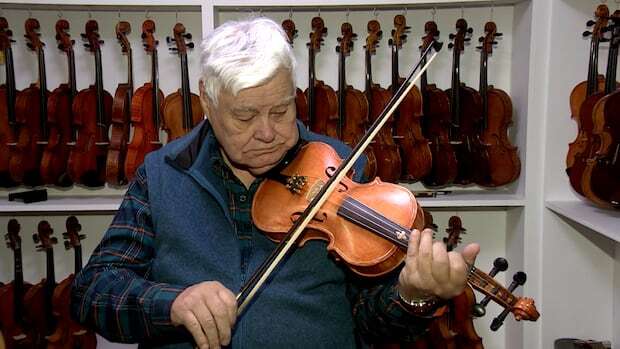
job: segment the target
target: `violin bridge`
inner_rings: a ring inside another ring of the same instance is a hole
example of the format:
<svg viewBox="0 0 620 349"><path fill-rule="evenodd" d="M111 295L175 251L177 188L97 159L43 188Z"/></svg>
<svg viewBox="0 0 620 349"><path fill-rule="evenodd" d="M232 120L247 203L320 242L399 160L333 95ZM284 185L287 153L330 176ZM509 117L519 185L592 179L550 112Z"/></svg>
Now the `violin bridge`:
<svg viewBox="0 0 620 349"><path fill-rule="evenodd" d="M307 178L306 176L302 176L295 174L295 175L288 177L286 181L286 188L294 194L300 194L301 191L307 183Z"/></svg>

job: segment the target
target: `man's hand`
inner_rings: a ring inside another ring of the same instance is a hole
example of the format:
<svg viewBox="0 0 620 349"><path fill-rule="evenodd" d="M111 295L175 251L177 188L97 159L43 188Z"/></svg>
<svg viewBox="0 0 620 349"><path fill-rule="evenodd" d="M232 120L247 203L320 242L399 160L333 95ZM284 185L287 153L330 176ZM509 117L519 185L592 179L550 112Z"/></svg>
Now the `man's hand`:
<svg viewBox="0 0 620 349"><path fill-rule="evenodd" d="M209 281L191 286L178 295L174 301L171 308L171 320L174 325L184 325L192 335L199 349L214 348L220 348L221 345L228 345L230 342L232 329L236 320L237 312L237 304L235 295L220 283L216 281Z"/></svg>
<svg viewBox="0 0 620 349"><path fill-rule="evenodd" d="M479 244L470 244L465 247L462 254L454 251L448 252L445 245L441 242L432 242L432 230L426 228L422 233L415 229L411 234L404 267L400 273L398 289L400 294L408 300L425 298L431 296L435 296L444 299L449 299L460 294L465 287L468 269L467 264L473 264L479 251Z"/></svg>

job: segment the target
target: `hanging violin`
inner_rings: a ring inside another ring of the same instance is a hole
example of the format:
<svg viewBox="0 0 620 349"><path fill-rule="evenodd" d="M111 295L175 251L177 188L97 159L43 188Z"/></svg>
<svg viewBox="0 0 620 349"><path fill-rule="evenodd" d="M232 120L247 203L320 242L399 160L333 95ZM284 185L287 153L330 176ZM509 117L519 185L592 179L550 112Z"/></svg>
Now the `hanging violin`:
<svg viewBox="0 0 620 349"><path fill-rule="evenodd" d="M338 138L337 130L338 128L338 105L337 96L333 89L322 81L316 79L315 66L315 57L320 48L323 41L323 36L327 34L327 28L325 28L323 19L320 17L314 17L311 23L312 27L312 31L308 45L309 51L309 86L305 93L307 97L309 110L308 111L310 130L317 133L329 136L334 138Z"/></svg>
<svg viewBox="0 0 620 349"><path fill-rule="evenodd" d="M113 100L111 121L110 142L106 159L106 182L113 185L124 185L127 181L124 170L124 165L130 133L131 102L134 88L133 79L133 62L131 45L127 37L131 31L131 27L129 22L121 21L116 25L116 35L121 47L122 53L126 54L128 62L128 75L126 83L120 83L117 87Z"/></svg>
<svg viewBox="0 0 620 349"><path fill-rule="evenodd" d="M18 184L11 177L9 170L11 150L16 144L17 127L15 110L16 96L21 92L16 89L13 57L11 45L14 40L12 40L12 32L8 27L8 23L5 17L0 17L0 49L4 53L5 61L5 83L0 88L0 187L12 187Z"/></svg>
<svg viewBox="0 0 620 349"><path fill-rule="evenodd" d="M370 108L369 120L374 122L390 101L391 93L372 81L372 72L371 57L375 52L382 34L379 21L374 20L370 20L367 25L368 35L366 40L365 53L365 81L366 85L365 92ZM392 117L380 131L379 136L372 145L377 163L377 176L387 182L397 182L400 178L402 169L401 162L401 158L398 146L395 144L393 136L393 118Z"/></svg>
<svg viewBox="0 0 620 349"><path fill-rule="evenodd" d="M67 164L71 146L69 145L75 142L75 134L72 125L73 120L72 109L72 103L75 96L77 96L75 62L73 48L74 41L70 37L67 31L69 30L69 22L63 19L59 19L56 24L56 38L58 42L58 48L67 54L68 68L68 82L61 85L52 92L48 99L48 111L49 139L41 160L40 174L42 179L45 184L54 184L61 187L67 187L73 184L73 183L67 172Z"/></svg>
<svg viewBox="0 0 620 349"><path fill-rule="evenodd" d="M471 41L468 37L473 31L468 25L465 19L460 18L456 24L457 33L449 36L454 40L449 46L453 51L452 86L446 92L450 97L452 116L452 124L450 138L453 143L457 158L458 174L454 181L457 184L466 185L472 183L483 183L483 178L488 172L488 147L481 142L480 137L482 118L482 103L480 94L472 88L465 85L460 79L460 57L466 42Z"/></svg>
<svg viewBox="0 0 620 349"><path fill-rule="evenodd" d="M20 231L20 223L15 219L10 219L7 228L7 232L4 237L8 248L13 251L14 259L14 277L12 282L0 287L0 327L5 338L4 339L7 349L28 348L32 348L36 340L35 336L30 325L25 320L23 316L24 312L24 295L28 292L32 285L24 281Z"/></svg>
<svg viewBox="0 0 620 349"><path fill-rule="evenodd" d="M135 92L131 104L131 120L134 130L132 139L128 146L124 170L128 180L130 181L134 178L136 170L143 162L146 155L150 152L159 149L161 146L159 131L161 126L161 121L162 109L164 98L163 92L159 89L159 78L157 48L158 42L154 36L155 28L155 24L152 20L148 19L142 24L142 37L146 51L151 54L151 64L152 70L151 82L147 82Z"/></svg>
<svg viewBox="0 0 620 349"><path fill-rule="evenodd" d="M427 72L424 72L421 78L420 86L422 98L423 112L423 124L424 132L430 143L432 163L431 169L429 173L422 181L424 185L432 187L439 187L451 184L458 174L458 166L455 152L450 141L451 115L450 100L447 94L442 90L437 88L436 84L429 84L427 78ZM425 22L425 36L423 37L421 48L423 52L438 38L440 34L434 21Z"/></svg>
<svg viewBox="0 0 620 349"><path fill-rule="evenodd" d="M520 176L521 164L516 147L511 144L507 134L508 128L512 123L512 113L513 107L511 99L505 91L488 84L488 56L492 54L493 47L496 38L503 35L497 32L497 25L493 22L486 22L485 27L485 36L480 38L481 48L480 86L479 90L482 100L482 109L483 129L480 139L487 148L489 164L489 171L483 174L480 184L486 186L495 187L504 185L514 181Z"/></svg>
<svg viewBox="0 0 620 349"><path fill-rule="evenodd" d="M591 37L590 49L587 80L581 82L574 87L570 95L570 102L571 116L577 124L578 133L574 141L569 144L569 148L566 160L566 166L567 170L572 167L575 160L575 156L583 152L585 145L588 140L588 136L581 130L581 111L582 105L587 98L603 90L605 85L605 77L598 74L598 62L600 41L604 40L603 33L605 27L606 29L609 19L609 10L606 4L599 4L595 12L596 21L588 21L587 25L593 27L592 31L584 31L583 37Z"/></svg>
<svg viewBox="0 0 620 349"><path fill-rule="evenodd" d="M63 349L68 348L91 349L95 349L97 343L95 333L82 326L73 320L70 314L71 290L71 286L76 274L80 272L82 268L82 257L81 240L85 239L86 235L80 234L81 228L78 220L75 216L71 216L66 219L66 232L63 234L65 249L74 249L74 274L70 275L58 284L55 289L53 295L53 312L57 319L56 331L46 339L48 343L47 349Z"/></svg>
<svg viewBox="0 0 620 349"><path fill-rule="evenodd" d="M582 176L581 185L585 196L601 207L620 209L620 117L620 94L615 79L607 79L605 92L610 92L597 102L592 113L593 122L592 139L592 148L594 155L587 159L585 168ZM612 62L613 66L609 73L613 78L616 74L617 62L617 51L620 44L620 11L616 11L611 18L614 24L612 28L612 37L610 43L610 52L615 49L616 53Z"/></svg>
<svg viewBox="0 0 620 349"><path fill-rule="evenodd" d="M339 44L336 49L339 55L339 68L338 89L337 93L338 99L338 136L341 141L350 146L354 146L365 132L368 123L369 105L365 95L346 82L346 58L350 53L353 43L353 39L358 36L353 32L351 24L347 22L341 25L341 36L338 40ZM366 165L364 169L364 178L371 180L376 176L377 170L376 158L370 146L364 153L367 159Z"/></svg>
<svg viewBox="0 0 620 349"><path fill-rule="evenodd" d="M48 94L46 82L45 60L43 48L44 44L39 39L40 34L37 30L41 29L38 20L30 18L25 21L26 38L30 41L26 45L37 54L38 62L38 82L34 83L17 95L15 108L16 122L20 125L17 143L13 149L9 166L10 175L15 182L30 186L35 186L41 184L40 167L43 150L48 140L47 113L47 100Z"/></svg>
<svg viewBox="0 0 620 349"><path fill-rule="evenodd" d="M103 77L101 47L103 41L99 39L98 24L95 20L89 20L85 26L85 32L81 37L87 41L85 47L93 53L95 58L95 84L79 92L74 99L72 106L74 117L74 125L77 130L77 140L69 156L68 165L69 175L73 181L91 187L103 186L105 182L105 170L107 151L109 144L108 134L112 108L112 96L103 88Z"/></svg>
<svg viewBox="0 0 620 349"><path fill-rule="evenodd" d="M422 133L421 125L422 111L422 97L418 88L414 87L407 95L395 113L394 118L396 122L394 132L398 139L400 154L402 161L402 172L400 178L406 181L414 182L419 180L426 176L430 171L432 166L432 155L430 150L429 143ZM406 39L405 33L409 32L410 27L406 25L406 18L402 15L396 15L394 19L394 27L389 43L392 49L392 84L388 90L394 94L404 79L399 75L399 51L402 47L403 43Z"/></svg>
<svg viewBox="0 0 620 349"><path fill-rule="evenodd" d="M309 108L306 96L302 90L298 87L296 87L296 95L295 100L296 104L297 118L303 122L306 127L309 127L309 119L308 114ZM297 36L297 32L295 24L291 19L286 19L281 24L283 29L287 35L289 43L293 45L294 38Z"/></svg>
<svg viewBox="0 0 620 349"><path fill-rule="evenodd" d="M173 30L173 37L167 37L167 42L176 44L176 48L171 48L172 51L176 51L180 57L181 65L181 79L182 87L177 91L167 96L164 101L163 110L163 127L166 131L168 135L168 142L183 136L189 132L192 128L203 120L203 112L199 96L195 94L191 93L189 79L187 49L193 49L195 43L189 42L187 44L185 40L191 40L192 36L190 33L186 33L186 27L181 23L177 23Z"/></svg>
<svg viewBox="0 0 620 349"><path fill-rule="evenodd" d="M44 220L39 222L37 228L37 232L33 234L33 240L37 246L37 251L43 251L46 255L46 278L37 284L33 285L24 296L24 312L26 319L31 325L37 334L35 342L37 348L46 348L47 342L46 337L51 335L55 331L56 325L56 320L53 314L53 294L56 286L55 275L53 246L57 243L57 238L52 237L53 230L48 222Z"/></svg>

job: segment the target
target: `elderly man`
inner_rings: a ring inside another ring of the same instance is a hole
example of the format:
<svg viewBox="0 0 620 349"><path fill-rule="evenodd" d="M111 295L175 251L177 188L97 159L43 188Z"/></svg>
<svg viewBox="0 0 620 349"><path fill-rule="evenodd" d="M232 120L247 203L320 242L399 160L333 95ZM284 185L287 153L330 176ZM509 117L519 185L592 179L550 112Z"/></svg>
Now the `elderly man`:
<svg viewBox="0 0 620 349"><path fill-rule="evenodd" d="M253 348L333 347L352 348L359 345L359 338L374 340L385 338L411 340L425 331L438 299L446 299L461 293L466 281L466 261L472 263L479 248L475 245L467 246L463 253L447 252L442 243L433 243L431 231L413 232L404 266L390 276L376 280L359 280L327 255L325 241L312 241L299 248L285 261L244 312L238 318L235 294L276 246L253 225L250 210L253 196L265 173L279 163L290 149L301 140L327 142L344 157L349 149L338 141L308 132L296 119L294 77L295 61L285 35L277 24L268 18L225 23L203 40L201 100L207 119L186 136L149 155L137 172L111 225L87 264L73 283L72 311L75 318L96 328L101 335L113 341L141 343L141 348L218 348L222 346Z"/></svg>

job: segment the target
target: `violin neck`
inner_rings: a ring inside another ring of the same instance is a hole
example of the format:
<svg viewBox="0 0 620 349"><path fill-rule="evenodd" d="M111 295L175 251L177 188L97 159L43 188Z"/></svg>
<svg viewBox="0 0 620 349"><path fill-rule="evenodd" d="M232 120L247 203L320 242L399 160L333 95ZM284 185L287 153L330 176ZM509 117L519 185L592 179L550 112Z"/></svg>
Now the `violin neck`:
<svg viewBox="0 0 620 349"><path fill-rule="evenodd" d="M13 301L14 313L15 319L18 323L21 322L21 317L23 313L23 298L25 290L24 289L23 270L22 255L22 251L19 245L14 249L14 279L13 283L14 291L14 297Z"/></svg>
<svg viewBox="0 0 620 349"><path fill-rule="evenodd" d="M606 95L611 93L616 90L616 76L617 72L618 52L618 45L611 45L609 51L608 58L608 62L606 74L605 91Z"/></svg>
<svg viewBox="0 0 620 349"><path fill-rule="evenodd" d="M48 140L47 117L47 85L46 78L45 59L43 47L42 46L37 49L39 72L39 79L40 99L40 103L39 107L40 111L40 120L41 136L42 140Z"/></svg>
<svg viewBox="0 0 620 349"><path fill-rule="evenodd" d="M451 87L451 97L452 117L451 138L453 139L459 134L460 120L460 50L454 45L453 52L452 82Z"/></svg>
<svg viewBox="0 0 620 349"><path fill-rule="evenodd" d="M76 73L75 64L75 60L74 51L70 49L67 53L68 71L68 83L71 93L71 99L77 95Z"/></svg>
<svg viewBox="0 0 620 349"><path fill-rule="evenodd" d="M598 92L598 64L599 46L600 40L596 37L591 40L590 55L588 70L587 87L587 95L590 96Z"/></svg>
<svg viewBox="0 0 620 349"><path fill-rule="evenodd" d="M399 58L398 47L394 44L393 43L391 52L392 56L392 65L391 69L392 73L391 77L392 83L391 90L392 88L392 94L395 94L399 87Z"/></svg>
<svg viewBox="0 0 620 349"><path fill-rule="evenodd" d="M372 93L371 91L373 83L372 76L372 69L371 54L369 50L365 50L365 89L368 99L369 103L372 99L371 98Z"/></svg>
<svg viewBox="0 0 620 349"><path fill-rule="evenodd" d="M339 74L338 83L338 135L339 139L343 140L343 131L345 122L346 114L345 116L346 110L345 102L346 90L346 59L344 54L341 49L339 56L339 66L338 70Z"/></svg>
<svg viewBox="0 0 620 349"><path fill-rule="evenodd" d="M75 268L74 268L76 276L82 269L82 250L81 245L76 245L78 246L74 246L74 264Z"/></svg>
<svg viewBox="0 0 620 349"><path fill-rule="evenodd" d="M105 126L104 105L104 97L103 80L101 51L98 47L95 51L96 80L96 84L97 110L97 122L99 127Z"/></svg>
<svg viewBox="0 0 620 349"><path fill-rule="evenodd" d="M55 277L53 248L46 248L47 270L47 274L45 282L44 290L45 294L44 301L45 316L46 316L48 324L54 324L53 306L53 302L52 302L54 290L56 285ZM47 333L44 335L48 335Z"/></svg>
<svg viewBox="0 0 620 349"><path fill-rule="evenodd" d="M428 83L427 75L427 71L424 71L422 75L421 74L420 85L421 92L423 96L424 97L426 89L427 89ZM422 63L420 64L425 65L426 63L426 57L423 57L422 59ZM427 49L423 47L423 51Z"/></svg>
<svg viewBox="0 0 620 349"><path fill-rule="evenodd" d="M181 71L182 75L181 79L182 85L183 111L183 126L186 131L191 130L192 126L192 116L193 114L191 102L191 94L189 82L189 78L187 54L185 53L180 54L181 66Z"/></svg>
<svg viewBox="0 0 620 349"><path fill-rule="evenodd" d="M6 79L7 99L7 111L9 122L9 124L14 131L16 127L15 109L16 93L15 77L13 58L11 46L10 45L4 50L5 58Z"/></svg>
<svg viewBox="0 0 620 349"><path fill-rule="evenodd" d="M487 51L483 48L481 52L480 75L480 81L479 92L481 96L482 110L483 130L486 129L488 122L488 93L488 55Z"/></svg>
<svg viewBox="0 0 620 349"><path fill-rule="evenodd" d="M315 52L311 45L309 48L309 75L308 94L307 99L308 97L308 127L311 128L315 119L315 79L316 81L315 72Z"/></svg>
<svg viewBox="0 0 620 349"><path fill-rule="evenodd" d="M133 49L129 48L127 53L128 65L128 72L127 83L129 87L128 91L129 95L130 102L133 96L134 85L133 74L133 67L132 50Z"/></svg>
<svg viewBox="0 0 620 349"><path fill-rule="evenodd" d="M158 66L158 60L157 49L152 50L152 106L153 114L152 116L155 124L156 130L159 130L160 122L160 112L159 107L160 103L159 98L159 89Z"/></svg>

